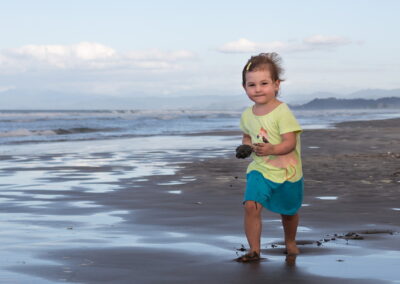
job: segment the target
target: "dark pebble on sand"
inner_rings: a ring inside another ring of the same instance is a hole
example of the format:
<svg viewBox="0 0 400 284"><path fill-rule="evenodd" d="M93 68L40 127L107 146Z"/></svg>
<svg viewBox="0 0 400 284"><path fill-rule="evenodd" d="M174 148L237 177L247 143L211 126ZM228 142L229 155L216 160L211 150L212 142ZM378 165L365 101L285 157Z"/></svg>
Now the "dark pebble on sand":
<svg viewBox="0 0 400 284"><path fill-rule="evenodd" d="M361 234L393 234L393 231L391 230L368 230L359 232Z"/></svg>
<svg viewBox="0 0 400 284"><path fill-rule="evenodd" d="M348 233L343 236L338 236L338 238L346 239L347 240L351 239L352 240L362 240L365 238L363 237L358 234L354 232L350 232Z"/></svg>
<svg viewBox="0 0 400 284"><path fill-rule="evenodd" d="M236 249L237 251L241 251L242 252L246 251L246 249L243 244L242 244L240 248Z"/></svg>

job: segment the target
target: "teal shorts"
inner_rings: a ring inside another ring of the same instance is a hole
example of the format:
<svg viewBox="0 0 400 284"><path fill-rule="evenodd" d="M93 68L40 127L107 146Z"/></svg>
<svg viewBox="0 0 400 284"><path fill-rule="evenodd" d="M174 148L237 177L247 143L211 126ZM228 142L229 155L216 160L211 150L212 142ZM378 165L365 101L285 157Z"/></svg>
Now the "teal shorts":
<svg viewBox="0 0 400 284"><path fill-rule="evenodd" d="M246 189L243 203L247 201L255 201L259 203L264 207L274 212L285 215L295 215L302 205L304 184L303 177L299 181L293 182L286 181L283 183L275 183L265 178L260 172L253 170L247 174L247 178Z"/></svg>

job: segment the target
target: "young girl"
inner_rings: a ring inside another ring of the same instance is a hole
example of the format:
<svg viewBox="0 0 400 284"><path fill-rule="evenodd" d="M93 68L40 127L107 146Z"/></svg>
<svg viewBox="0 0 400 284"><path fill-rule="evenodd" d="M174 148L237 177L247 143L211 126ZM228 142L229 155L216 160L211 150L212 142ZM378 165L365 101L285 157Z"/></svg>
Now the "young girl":
<svg viewBox="0 0 400 284"><path fill-rule="evenodd" d="M242 145L237 148L237 158L243 158L251 154L253 160L247 168L247 181L244 202L245 215L244 220L244 228L250 248L249 252L236 259L240 262L260 261L260 242L262 225L261 212L263 207L280 214L284 230L285 243L288 256L293 256L299 253L295 240L299 218L297 212L301 206L303 195L303 181L300 151L300 134L302 130L288 106L277 98L283 71L279 55L275 53L262 53L249 59L242 72L243 86L248 97L254 104L243 112L240 124L243 134Z"/></svg>

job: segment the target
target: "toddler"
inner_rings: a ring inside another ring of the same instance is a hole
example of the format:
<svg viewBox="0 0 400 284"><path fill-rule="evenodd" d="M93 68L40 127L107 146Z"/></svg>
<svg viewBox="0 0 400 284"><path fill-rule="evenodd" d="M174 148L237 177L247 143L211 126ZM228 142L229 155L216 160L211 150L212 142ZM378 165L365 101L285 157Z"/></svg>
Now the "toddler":
<svg viewBox="0 0 400 284"><path fill-rule="evenodd" d="M277 99L283 71L279 55L275 53L262 53L249 59L242 72L243 87L250 100L254 102L252 106L245 109L241 116L240 127L243 132L242 145L237 148L237 158L244 158L250 155L253 160L247 168L247 180L244 198L244 229L250 247L249 252L236 259L240 262L260 261L260 242L262 226L261 212L263 207L280 214L283 226L286 249L288 256L296 256L299 252L295 240L299 218L297 213L302 204L303 194L303 179L300 150L300 134L302 130L299 124L287 105Z"/></svg>

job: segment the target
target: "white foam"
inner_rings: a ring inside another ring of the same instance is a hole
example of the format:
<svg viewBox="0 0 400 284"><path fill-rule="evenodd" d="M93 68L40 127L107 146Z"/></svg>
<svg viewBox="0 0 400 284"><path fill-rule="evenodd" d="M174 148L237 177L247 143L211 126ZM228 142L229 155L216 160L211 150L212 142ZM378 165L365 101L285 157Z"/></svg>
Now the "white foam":
<svg viewBox="0 0 400 284"><path fill-rule="evenodd" d="M198 179L194 178L182 178L181 180L182 182L195 181Z"/></svg>
<svg viewBox="0 0 400 284"><path fill-rule="evenodd" d="M178 181L168 181L170 182L158 183L156 184L158 185L176 185L185 184L184 182Z"/></svg>
<svg viewBox="0 0 400 284"><path fill-rule="evenodd" d="M27 129L17 129L12 131L4 132L0 133L0 137L8 137L25 136L31 136L33 133Z"/></svg>
<svg viewBox="0 0 400 284"><path fill-rule="evenodd" d="M270 220L264 220L263 222L267 223L274 222L281 222L281 220L279 219L274 219Z"/></svg>
<svg viewBox="0 0 400 284"><path fill-rule="evenodd" d="M14 200L15 199L10 198L6 198L0 197L0 203L7 203Z"/></svg>
<svg viewBox="0 0 400 284"><path fill-rule="evenodd" d="M298 226L298 227L297 231L300 232L307 232L311 231L311 228L310 228L303 226Z"/></svg>
<svg viewBox="0 0 400 284"><path fill-rule="evenodd" d="M170 190L172 191L168 191L168 193L173 194L181 194L182 192L182 190Z"/></svg>
<svg viewBox="0 0 400 284"><path fill-rule="evenodd" d="M298 226L297 228L297 232L307 232L311 231L311 229L307 227L303 226ZM280 226L280 229L283 229L283 226Z"/></svg>
<svg viewBox="0 0 400 284"><path fill-rule="evenodd" d="M92 201L75 201L73 202L69 202L69 204L75 207L88 208L102 207L102 205L97 204Z"/></svg>
<svg viewBox="0 0 400 284"><path fill-rule="evenodd" d="M339 198L336 196L321 196L319 197L315 197L322 200L336 200Z"/></svg>
<svg viewBox="0 0 400 284"><path fill-rule="evenodd" d="M169 237L180 238L187 237L188 235L189 234L174 232L166 232L166 235L171 236Z"/></svg>
<svg viewBox="0 0 400 284"><path fill-rule="evenodd" d="M41 136L50 135L54 135L56 134L54 131L50 130L31 131L27 129L18 129L9 131L5 132L2 132L0 133L0 137L13 137L26 136L30 136L43 135Z"/></svg>

